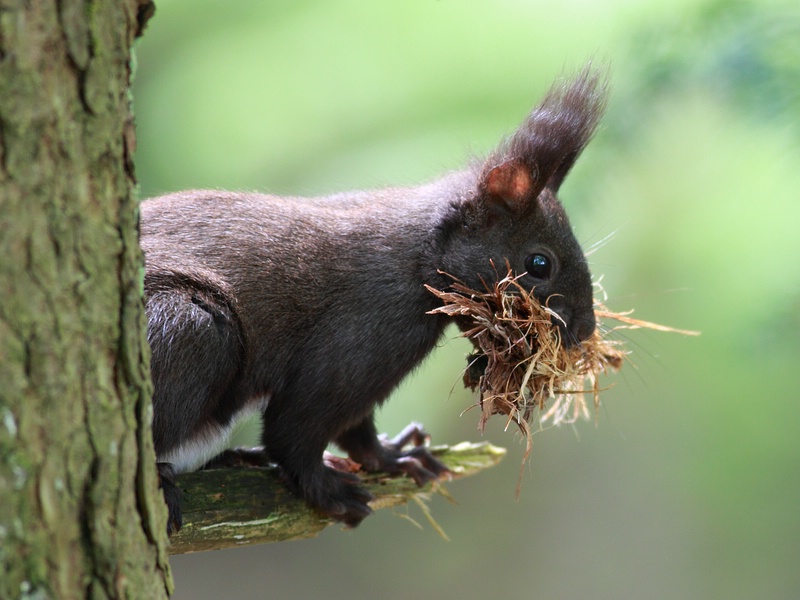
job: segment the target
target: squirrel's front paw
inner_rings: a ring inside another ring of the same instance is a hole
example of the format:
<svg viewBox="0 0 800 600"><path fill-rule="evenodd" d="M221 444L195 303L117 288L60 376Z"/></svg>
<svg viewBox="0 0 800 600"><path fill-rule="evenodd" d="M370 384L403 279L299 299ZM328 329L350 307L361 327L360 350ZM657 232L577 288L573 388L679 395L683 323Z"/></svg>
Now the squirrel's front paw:
<svg viewBox="0 0 800 600"><path fill-rule="evenodd" d="M431 453L425 445L429 440L429 436L419 423L412 422L397 436L391 440L381 439L381 444L384 451L381 462L380 469L392 473L404 473L413 479L420 486L437 479L443 475L449 473L449 469Z"/></svg>

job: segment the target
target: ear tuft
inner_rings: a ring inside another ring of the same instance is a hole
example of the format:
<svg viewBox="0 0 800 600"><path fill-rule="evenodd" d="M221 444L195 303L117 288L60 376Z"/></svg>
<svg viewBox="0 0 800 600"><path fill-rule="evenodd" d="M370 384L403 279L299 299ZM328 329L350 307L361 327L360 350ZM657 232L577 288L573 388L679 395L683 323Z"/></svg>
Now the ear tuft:
<svg viewBox="0 0 800 600"><path fill-rule="evenodd" d="M485 192L492 198L502 201L512 211L519 211L527 205L534 191L538 194L538 190L534 190L534 182L531 172L525 164L518 160L511 160L494 167L484 176L483 184Z"/></svg>
<svg viewBox="0 0 800 600"><path fill-rule="evenodd" d="M533 205L540 192L546 187L556 193L580 154L593 135L605 106L607 95L606 75L604 71L593 69L590 63L572 79L564 83L554 85L515 133L496 149L485 164L482 179L484 189L491 195L502 199L517 210L522 210Z"/></svg>

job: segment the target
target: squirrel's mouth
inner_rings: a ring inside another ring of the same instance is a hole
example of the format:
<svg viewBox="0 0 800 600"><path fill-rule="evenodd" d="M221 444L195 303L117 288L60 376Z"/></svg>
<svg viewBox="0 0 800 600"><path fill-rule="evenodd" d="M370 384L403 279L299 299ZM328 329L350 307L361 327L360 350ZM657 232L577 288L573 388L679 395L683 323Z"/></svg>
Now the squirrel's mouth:
<svg viewBox="0 0 800 600"><path fill-rule="evenodd" d="M593 307L577 310L567 306L562 296L552 295L545 301L545 305L555 313L551 318L552 323L559 329L563 346L569 348L577 346L581 343L590 339L594 333L596 326L596 319Z"/></svg>

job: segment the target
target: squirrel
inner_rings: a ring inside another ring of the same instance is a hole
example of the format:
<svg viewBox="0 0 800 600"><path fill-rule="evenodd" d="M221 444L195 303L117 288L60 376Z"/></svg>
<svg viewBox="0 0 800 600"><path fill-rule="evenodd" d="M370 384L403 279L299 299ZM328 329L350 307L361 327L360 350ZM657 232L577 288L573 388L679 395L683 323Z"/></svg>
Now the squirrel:
<svg viewBox="0 0 800 600"><path fill-rule="evenodd" d="M145 295L154 392L152 429L160 477L169 512L168 531L181 528L180 497L173 473L197 469L221 451L237 418L259 413L263 427L261 460L279 464L290 488L321 513L354 527L370 514L370 497L356 475L329 468L322 457L332 442L368 472L406 473L421 485L448 472L423 446L424 434L416 425L389 443L378 437L373 414L399 383L435 347L449 321L447 316L426 314L440 302L423 285L446 289L454 276L476 290L498 279L494 265L508 263L524 285L559 315L554 321L565 345L573 345L589 338L595 329L592 280L586 260L556 192L595 131L607 99L605 77L589 64L570 80L555 84L519 128L484 160L421 186L340 193L325 197L307 198L215 191L183 191L143 201L140 214L141 245L145 256Z"/></svg>

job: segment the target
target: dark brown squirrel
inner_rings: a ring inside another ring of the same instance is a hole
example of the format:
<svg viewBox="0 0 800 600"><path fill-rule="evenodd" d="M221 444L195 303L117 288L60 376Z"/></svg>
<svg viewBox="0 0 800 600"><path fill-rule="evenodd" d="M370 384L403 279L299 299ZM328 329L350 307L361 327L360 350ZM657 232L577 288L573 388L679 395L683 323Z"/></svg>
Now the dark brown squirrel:
<svg viewBox="0 0 800 600"><path fill-rule="evenodd" d="M589 65L570 81L554 85L517 131L482 162L419 187L348 192L320 198L279 197L252 193L186 191L147 200L141 206L141 242L146 261L145 287L154 385L153 435L169 516L169 530L181 528L179 494L172 473L198 468L222 449L235 420L248 413L262 414L263 459L278 463L290 487L320 512L354 527L370 513L369 496L355 475L335 470L323 463L323 452L333 442L369 472L407 473L420 484L444 474L447 469L420 444L421 431L414 426L393 443L379 440L373 414L398 384L437 345L448 322L447 316L425 314L439 303L422 284L445 290L452 281L444 272L479 290L499 277L495 267L509 263L521 282L562 317L556 322L566 345L586 340L595 330L592 281L587 263L556 193L595 129L605 106L606 92L603 75ZM412 438L417 447L402 448Z"/></svg>

